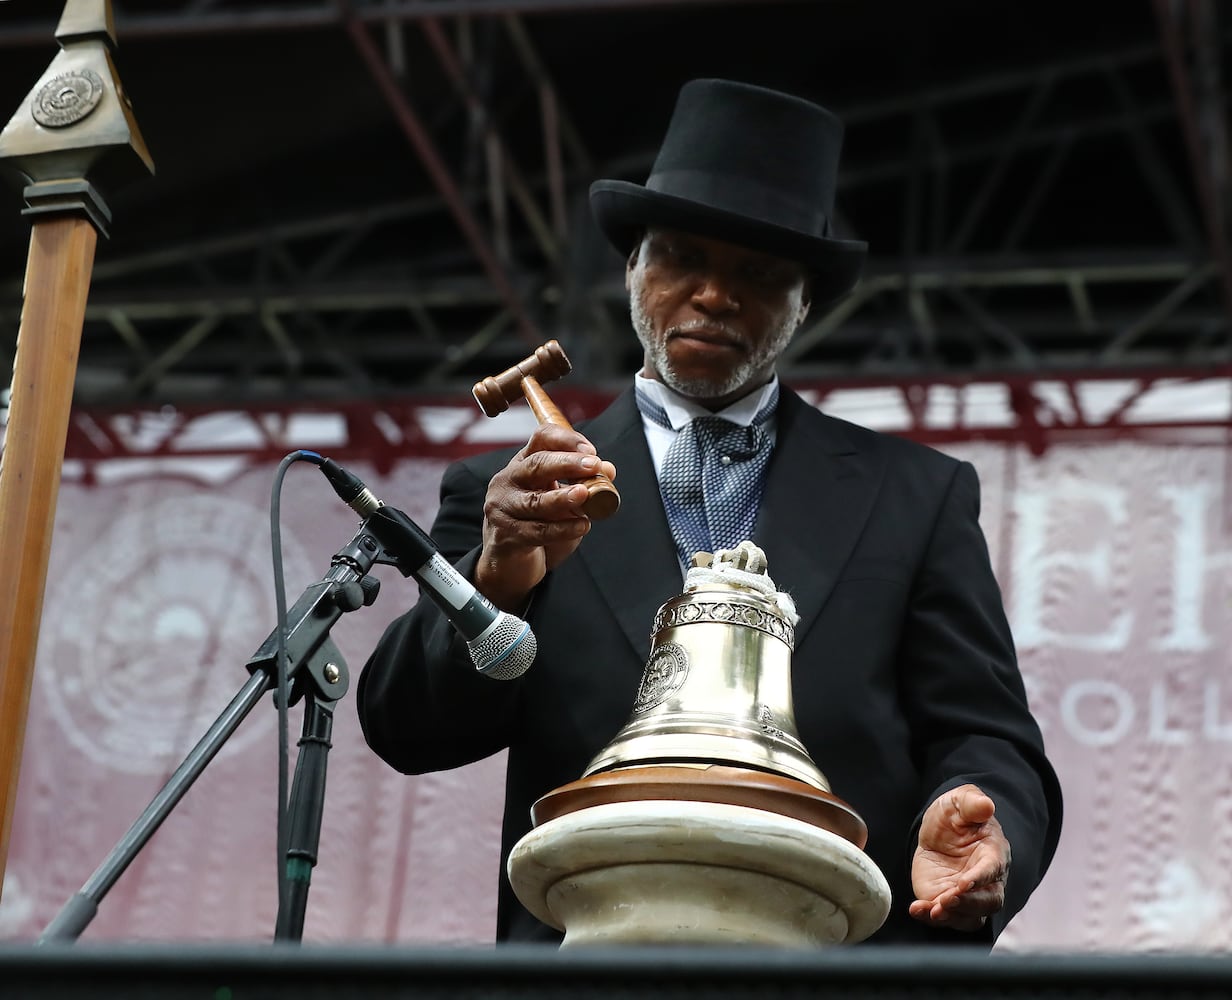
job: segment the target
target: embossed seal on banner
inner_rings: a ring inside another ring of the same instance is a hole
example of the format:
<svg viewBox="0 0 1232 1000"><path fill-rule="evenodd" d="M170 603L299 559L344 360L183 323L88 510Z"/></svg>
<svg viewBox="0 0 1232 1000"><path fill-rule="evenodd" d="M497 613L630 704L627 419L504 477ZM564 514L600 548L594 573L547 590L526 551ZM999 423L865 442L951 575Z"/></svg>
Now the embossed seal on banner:
<svg viewBox="0 0 1232 1000"><path fill-rule="evenodd" d="M39 89L33 100L31 110L34 118L39 124L49 128L61 128L74 124L89 115L99 103L103 94L103 82L96 72L84 68L56 76Z"/></svg>

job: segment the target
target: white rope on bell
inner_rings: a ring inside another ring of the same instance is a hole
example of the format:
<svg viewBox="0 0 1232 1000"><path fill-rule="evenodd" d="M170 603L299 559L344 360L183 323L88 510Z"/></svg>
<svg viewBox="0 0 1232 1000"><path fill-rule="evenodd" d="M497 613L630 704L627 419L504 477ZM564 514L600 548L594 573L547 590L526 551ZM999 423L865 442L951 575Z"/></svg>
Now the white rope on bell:
<svg viewBox="0 0 1232 1000"><path fill-rule="evenodd" d="M735 548L716 552L708 563L695 557L695 564L686 574L685 591L690 592L707 589L710 585L719 584L742 587L760 593L772 601L793 627L800 619L790 594L779 590L767 573L767 561L764 551L747 539L739 543Z"/></svg>

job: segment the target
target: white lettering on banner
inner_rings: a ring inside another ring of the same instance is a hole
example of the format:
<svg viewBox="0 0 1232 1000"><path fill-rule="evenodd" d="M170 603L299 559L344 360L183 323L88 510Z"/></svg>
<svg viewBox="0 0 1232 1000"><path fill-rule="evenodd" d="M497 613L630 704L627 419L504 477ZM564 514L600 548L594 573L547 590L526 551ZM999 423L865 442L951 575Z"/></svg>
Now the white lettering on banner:
<svg viewBox="0 0 1232 1000"><path fill-rule="evenodd" d="M1205 684L1203 707L1203 733L1211 741L1232 742L1232 721L1226 722L1220 722L1222 699L1222 690L1219 682L1211 680Z"/></svg>
<svg viewBox="0 0 1232 1000"><path fill-rule="evenodd" d="M1232 569L1232 550L1214 553L1208 551L1205 518L1210 505L1212 488L1207 482L1185 487L1171 486L1162 488L1161 493L1172 505L1177 521L1172 572L1172 619L1170 632L1155 643L1158 650L1194 652L1212 648L1214 641L1204 628L1203 614L1207 575L1214 570Z"/></svg>
<svg viewBox="0 0 1232 1000"><path fill-rule="evenodd" d="M1102 747L1118 743L1129 731L1134 721L1135 709L1132 697L1124 688L1115 683L1096 680L1077 682L1066 688L1060 703L1061 718L1066 729L1074 739L1087 746ZM1114 711L1111 723L1098 728L1088 725L1080 715L1079 706L1083 698L1100 698L1110 703Z"/></svg>
<svg viewBox="0 0 1232 1000"><path fill-rule="evenodd" d="M1169 727L1169 712L1166 688L1161 684L1155 684L1150 688L1148 722L1148 742L1176 745L1188 744L1191 740L1192 734L1186 731Z"/></svg>
<svg viewBox="0 0 1232 1000"><path fill-rule="evenodd" d="M1170 697L1166 681L1155 681L1146 692L1147 704L1145 733L1137 724L1139 710L1132 692L1124 685L1099 679L1087 679L1070 684L1064 689L1059 704L1060 721L1068 735L1080 744L1091 747L1108 747L1118 744L1132 734L1141 735L1148 744L1187 745L1199 738L1205 742L1232 743L1232 721L1225 715L1220 682L1208 680L1202 688L1201 712L1187 712L1182 709L1198 707L1177 704L1179 697Z"/></svg>
<svg viewBox="0 0 1232 1000"><path fill-rule="evenodd" d="M1055 571L1068 568L1083 571L1095 586L1107 587L1111 577L1111 553L1109 544L1102 544L1085 553L1057 549L1049 544L1048 527L1054 505L1095 504L1103 508L1112 532L1124 526L1128 517L1126 491L1121 488L1069 483L1047 493L1023 493L1014 500L1014 508L1018 524L1014 558L1013 630L1019 649L1050 646L1089 651L1120 651L1126 648L1134 619L1128 610L1120 611L1103 631L1088 633L1063 632L1045 625L1044 595L1050 591Z"/></svg>

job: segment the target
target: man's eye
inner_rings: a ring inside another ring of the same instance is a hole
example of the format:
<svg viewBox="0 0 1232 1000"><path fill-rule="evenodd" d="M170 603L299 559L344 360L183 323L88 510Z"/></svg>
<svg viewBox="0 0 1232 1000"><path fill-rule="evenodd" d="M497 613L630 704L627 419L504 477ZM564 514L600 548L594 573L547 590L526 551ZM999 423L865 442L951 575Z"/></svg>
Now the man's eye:
<svg viewBox="0 0 1232 1000"><path fill-rule="evenodd" d="M690 247L675 246L670 249L670 258L679 265L684 266L695 266L700 263L702 258L700 253Z"/></svg>
<svg viewBox="0 0 1232 1000"><path fill-rule="evenodd" d="M749 264L745 269L745 274L748 279L762 284L773 285L789 284L795 276L789 270L775 264Z"/></svg>

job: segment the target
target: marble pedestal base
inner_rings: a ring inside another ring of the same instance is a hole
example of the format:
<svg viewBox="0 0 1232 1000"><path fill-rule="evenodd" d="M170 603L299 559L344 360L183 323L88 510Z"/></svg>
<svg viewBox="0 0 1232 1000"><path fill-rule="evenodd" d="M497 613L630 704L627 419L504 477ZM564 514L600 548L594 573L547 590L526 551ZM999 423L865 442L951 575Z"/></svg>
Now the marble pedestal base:
<svg viewBox="0 0 1232 1000"><path fill-rule="evenodd" d="M837 834L798 819L750 807L715 802L658 800L599 803L546 821L517 842L508 861L508 874L518 898L538 919L565 932L563 947L600 945L737 944L810 948L865 939L881 926L889 910L890 892L886 879L861 849Z"/></svg>

